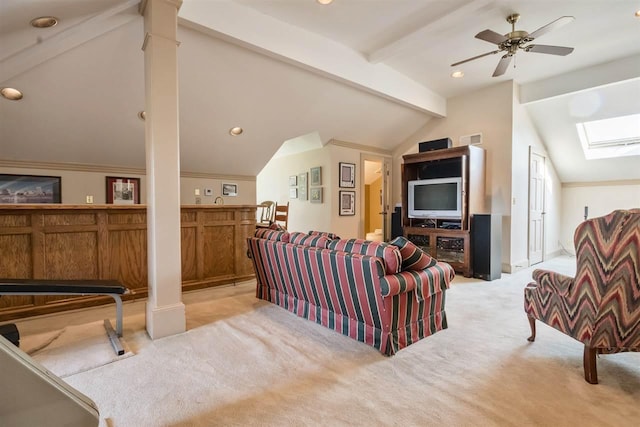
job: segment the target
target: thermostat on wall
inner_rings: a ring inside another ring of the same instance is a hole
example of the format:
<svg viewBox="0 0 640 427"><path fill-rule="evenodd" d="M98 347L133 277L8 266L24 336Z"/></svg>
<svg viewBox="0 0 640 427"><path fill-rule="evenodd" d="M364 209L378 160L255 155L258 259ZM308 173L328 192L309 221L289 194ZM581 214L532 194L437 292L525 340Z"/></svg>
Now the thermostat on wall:
<svg viewBox="0 0 640 427"><path fill-rule="evenodd" d="M212 189L206 188L204 191L204 195L207 196L211 196L213 195L213 191Z"/></svg>

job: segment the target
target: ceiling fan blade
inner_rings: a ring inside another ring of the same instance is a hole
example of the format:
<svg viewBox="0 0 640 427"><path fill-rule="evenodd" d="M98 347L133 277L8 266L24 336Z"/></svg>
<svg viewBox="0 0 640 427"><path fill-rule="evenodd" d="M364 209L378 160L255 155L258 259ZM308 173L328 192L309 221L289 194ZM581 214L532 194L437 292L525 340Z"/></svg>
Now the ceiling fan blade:
<svg viewBox="0 0 640 427"><path fill-rule="evenodd" d="M488 52L477 56L466 59L462 61L457 62L453 64L450 65L452 66L456 66L479 58L500 52L500 50L496 50L494 51Z"/></svg>
<svg viewBox="0 0 640 427"><path fill-rule="evenodd" d="M534 39L550 31L570 23L575 19L573 16L562 16L554 21L540 28L529 34L529 38Z"/></svg>
<svg viewBox="0 0 640 427"><path fill-rule="evenodd" d="M508 54L505 54L501 59L498 64L492 76L492 77L496 77L501 75L504 74L511 61L512 55Z"/></svg>
<svg viewBox="0 0 640 427"><path fill-rule="evenodd" d="M503 35L487 29L479 33L474 37L497 45L507 40L508 38Z"/></svg>
<svg viewBox="0 0 640 427"><path fill-rule="evenodd" d="M525 48L525 52L531 52L549 54L563 56L565 56L573 52L574 48L568 47L557 46L543 45L530 45Z"/></svg>

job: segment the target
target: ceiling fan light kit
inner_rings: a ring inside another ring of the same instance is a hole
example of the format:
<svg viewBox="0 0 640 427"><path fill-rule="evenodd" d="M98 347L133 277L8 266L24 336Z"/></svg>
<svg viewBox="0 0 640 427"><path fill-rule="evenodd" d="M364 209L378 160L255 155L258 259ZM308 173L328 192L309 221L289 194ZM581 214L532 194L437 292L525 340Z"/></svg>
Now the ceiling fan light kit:
<svg viewBox="0 0 640 427"><path fill-rule="evenodd" d="M572 52L574 48L558 46L530 44L532 41L548 32L572 22L575 18L572 16L563 16L531 33L524 31L515 29L515 24L520 18L519 14L515 13L510 15L506 18L507 22L512 25L512 31L504 35L488 29L480 32L474 37L497 45L499 49L456 62L450 66L456 66L490 55L504 52L493 74L493 78L499 76L505 73L513 56L517 53L518 49L529 52L566 56Z"/></svg>

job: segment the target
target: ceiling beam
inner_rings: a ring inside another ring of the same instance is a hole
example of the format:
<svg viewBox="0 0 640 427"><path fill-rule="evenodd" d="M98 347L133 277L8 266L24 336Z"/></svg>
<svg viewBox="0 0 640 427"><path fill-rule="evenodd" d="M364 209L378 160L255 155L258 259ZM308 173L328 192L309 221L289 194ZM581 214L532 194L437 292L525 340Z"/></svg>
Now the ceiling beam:
<svg viewBox="0 0 640 427"><path fill-rule="evenodd" d="M519 100L521 104L527 104L568 94L629 80L640 79L640 62L637 56L632 56L582 69L569 72L545 79L521 85Z"/></svg>
<svg viewBox="0 0 640 427"><path fill-rule="evenodd" d="M435 41L434 39L441 39L443 32L463 22L468 22L471 16L477 20L479 13L485 13L495 8L495 0L471 0L463 5L450 11L449 13L434 19L420 28L394 41L371 52L367 55L368 61L374 64L382 62L392 57L411 50L415 52L417 46L424 46Z"/></svg>
<svg viewBox="0 0 640 427"><path fill-rule="evenodd" d="M29 70L42 63L129 22L135 19L143 19L138 13L138 5L141 0L129 0L93 16L46 39L40 40L5 58L0 61L0 82L5 82L10 79Z"/></svg>
<svg viewBox="0 0 640 427"><path fill-rule="evenodd" d="M377 95L398 103L438 117L446 116L446 99L389 67L383 64L371 64L359 53L327 38L290 24L275 19L243 5L229 0L205 1L184 0L183 5L179 13L180 24L207 34L261 53Z"/></svg>

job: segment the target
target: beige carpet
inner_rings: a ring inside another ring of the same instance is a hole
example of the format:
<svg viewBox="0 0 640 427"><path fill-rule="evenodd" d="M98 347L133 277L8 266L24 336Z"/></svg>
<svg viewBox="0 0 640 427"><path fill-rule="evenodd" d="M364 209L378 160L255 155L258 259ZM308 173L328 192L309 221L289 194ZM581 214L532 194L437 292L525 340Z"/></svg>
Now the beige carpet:
<svg viewBox="0 0 640 427"><path fill-rule="evenodd" d="M417 343L388 359L372 348L293 315L280 308L255 298L252 284L186 295L189 332L151 342L144 331L144 312L125 317L125 336L136 356L65 378L70 384L92 398L101 410L101 426L536 426L633 426L640 420L640 354L618 354L598 358L600 385L590 385L583 380L581 344L546 326L540 325L536 342L528 344L529 327L523 311L523 286L528 282L532 269L492 282L457 278L447 296L448 329ZM571 272L573 260L567 257L545 263L558 271Z"/></svg>
<svg viewBox="0 0 640 427"><path fill-rule="evenodd" d="M20 349L26 353L53 373L62 378L92 369L132 356L133 354L128 348L125 339L121 340L126 354L118 356L114 350L104 328L102 320L86 324L64 327L63 329L35 334L21 336Z"/></svg>

